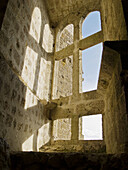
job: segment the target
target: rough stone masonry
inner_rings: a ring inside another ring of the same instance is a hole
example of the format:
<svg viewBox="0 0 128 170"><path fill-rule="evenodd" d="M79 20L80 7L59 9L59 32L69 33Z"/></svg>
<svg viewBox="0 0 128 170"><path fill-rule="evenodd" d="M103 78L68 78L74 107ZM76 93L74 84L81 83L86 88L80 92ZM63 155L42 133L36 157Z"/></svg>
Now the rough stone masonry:
<svg viewBox="0 0 128 170"><path fill-rule="evenodd" d="M122 166L126 166L125 155L123 159L122 153L126 154L128 152L128 121L127 110L128 106L127 77L128 64L127 59L128 54L127 47L128 41L127 26L128 24L126 12L128 8L125 4L125 0L85 0L54 0L39 0L35 1L23 0L2 0L0 4L0 98L0 147L4 156L1 156L0 166L10 167L10 157L8 152L11 152L11 159L12 165L18 158L17 151L21 151L66 152L80 152L84 154L91 153L104 153L104 157L105 161L109 159L116 162L114 157L106 154L121 154L120 156L124 161L120 160ZM98 89L94 91L82 93L82 51L102 42L103 48L101 68L98 84ZM82 117L89 115L96 115L102 113L102 118L103 140L91 141L83 140L82 131ZM86 19L87 15L94 11L99 11L101 16L101 22L102 30L86 38L82 39L82 22ZM58 162L57 156L53 155L53 160L57 159L56 166L52 165L51 156L45 154L49 163L47 163L49 168L60 168L59 163L67 159L65 154ZM97 168L105 169L102 167L112 167L108 165L98 164L94 160L92 168L95 164ZM26 167L26 162L22 161L21 168ZM68 160L64 168L70 168ZM41 168L37 160L35 167ZM8 151L6 143L10 146L10 151ZM86 166L89 168L89 161ZM76 157L82 157L76 154Z"/></svg>

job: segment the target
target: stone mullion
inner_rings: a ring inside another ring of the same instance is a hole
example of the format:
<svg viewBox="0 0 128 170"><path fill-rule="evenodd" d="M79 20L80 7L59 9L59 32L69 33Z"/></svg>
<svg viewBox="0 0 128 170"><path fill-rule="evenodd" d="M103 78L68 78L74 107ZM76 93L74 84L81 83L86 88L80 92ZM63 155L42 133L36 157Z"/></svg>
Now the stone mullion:
<svg viewBox="0 0 128 170"><path fill-rule="evenodd" d="M52 75L51 89L51 95L50 99L52 100L55 94L55 91L57 87L56 86L57 83L56 82L55 76L56 77L55 75L58 70L59 69L55 69L56 65L55 60L55 56L57 45L56 43L57 39L57 33L56 32L58 31L55 30L55 38L54 42L55 46L53 50L54 55L53 58L53 62ZM57 68L58 68L58 67L57 66ZM54 81L55 81L55 82L54 83Z"/></svg>
<svg viewBox="0 0 128 170"><path fill-rule="evenodd" d="M77 97L79 94L79 25L76 25L74 28L74 43L73 58L73 73L72 77L73 75L72 80L72 93L74 97Z"/></svg>
<svg viewBox="0 0 128 170"><path fill-rule="evenodd" d="M73 144L77 144L77 142L79 138L79 119L78 115L74 115L72 116L71 129L71 139L73 143Z"/></svg>
<svg viewBox="0 0 128 170"><path fill-rule="evenodd" d="M73 68L72 83L72 91L73 97L77 98L79 94L79 41L80 37L79 24L76 24L74 27L74 43L73 58ZM77 116L75 112L73 116L72 115L71 131L71 139L75 145L76 142L77 143L79 136L79 119L78 114Z"/></svg>

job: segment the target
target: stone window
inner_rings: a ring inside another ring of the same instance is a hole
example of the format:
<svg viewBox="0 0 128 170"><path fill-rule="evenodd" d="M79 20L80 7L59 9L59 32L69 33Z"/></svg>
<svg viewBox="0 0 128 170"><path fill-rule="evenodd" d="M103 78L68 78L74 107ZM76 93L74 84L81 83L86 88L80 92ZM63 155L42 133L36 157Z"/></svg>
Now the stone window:
<svg viewBox="0 0 128 170"><path fill-rule="evenodd" d="M84 50L82 50L82 81L83 79L82 86L82 92L85 92L95 90L97 89L99 76L101 62L102 56L103 47L102 43L101 43L93 46ZM94 34L100 31L101 31L101 25L100 12L96 11L89 13L84 21L82 25L82 38L86 38L93 35Z"/></svg>
<svg viewBox="0 0 128 170"><path fill-rule="evenodd" d="M57 27L56 31L57 35L56 35L54 59L54 63L53 67L54 69L53 73L52 94L52 99L58 99L61 97L65 97L70 96L72 95L76 97L81 93L94 90L97 90L100 68L101 60L102 56L103 46L102 42L104 41L103 35L103 31L101 29L101 25L100 12L96 11L89 13L84 22L83 24L83 19L80 20L76 23L70 24L65 27L63 26L65 25L59 26ZM83 25L83 31L82 28L82 23ZM83 33L83 38L82 35L82 31ZM83 69L82 67L83 64ZM83 76L82 74L83 71Z"/></svg>

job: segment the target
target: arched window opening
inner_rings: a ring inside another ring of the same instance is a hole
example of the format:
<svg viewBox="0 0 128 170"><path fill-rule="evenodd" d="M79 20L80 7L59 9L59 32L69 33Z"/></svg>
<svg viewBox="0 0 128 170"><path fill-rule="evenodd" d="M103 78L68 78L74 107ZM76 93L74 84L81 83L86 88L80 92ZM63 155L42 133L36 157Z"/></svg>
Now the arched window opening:
<svg viewBox="0 0 128 170"><path fill-rule="evenodd" d="M85 92L92 91L97 89L99 76L100 70L101 61L102 57L103 45L101 42L100 44L98 44L82 51L82 86L82 92ZM100 12L96 11L91 13L90 13L84 21L84 22L82 26L82 36L85 38L99 31L101 31L101 27Z"/></svg>
<svg viewBox="0 0 128 170"><path fill-rule="evenodd" d="M100 12L99 11L95 11L90 13L89 13L83 23L82 28L82 37L85 38L98 32L101 31L101 23Z"/></svg>

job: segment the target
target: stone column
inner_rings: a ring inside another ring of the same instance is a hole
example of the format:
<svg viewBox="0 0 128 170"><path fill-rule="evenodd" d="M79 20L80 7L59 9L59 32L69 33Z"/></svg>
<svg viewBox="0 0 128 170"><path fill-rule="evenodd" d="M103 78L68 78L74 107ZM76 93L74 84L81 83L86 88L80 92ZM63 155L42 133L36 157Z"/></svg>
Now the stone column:
<svg viewBox="0 0 128 170"><path fill-rule="evenodd" d="M73 87L72 92L74 97L76 98L79 94L79 45L78 47L79 39L79 33L80 35L79 30L79 25L78 22L75 26L74 24L74 44L73 59L73 76L72 80L73 80L72 84L73 82L72 87Z"/></svg>
<svg viewBox="0 0 128 170"><path fill-rule="evenodd" d="M73 142L74 145L76 142L76 145L79 138L79 117L77 115L73 115L72 117L71 128L71 139Z"/></svg>
<svg viewBox="0 0 128 170"><path fill-rule="evenodd" d="M55 30L54 32L55 36L54 42L55 44L53 49L54 57L53 55L52 69L52 75L51 90L51 97L50 98L51 100L55 98L58 98L57 92L57 88L58 74L59 65L59 61L55 61L55 54L57 47L57 31L59 30Z"/></svg>

